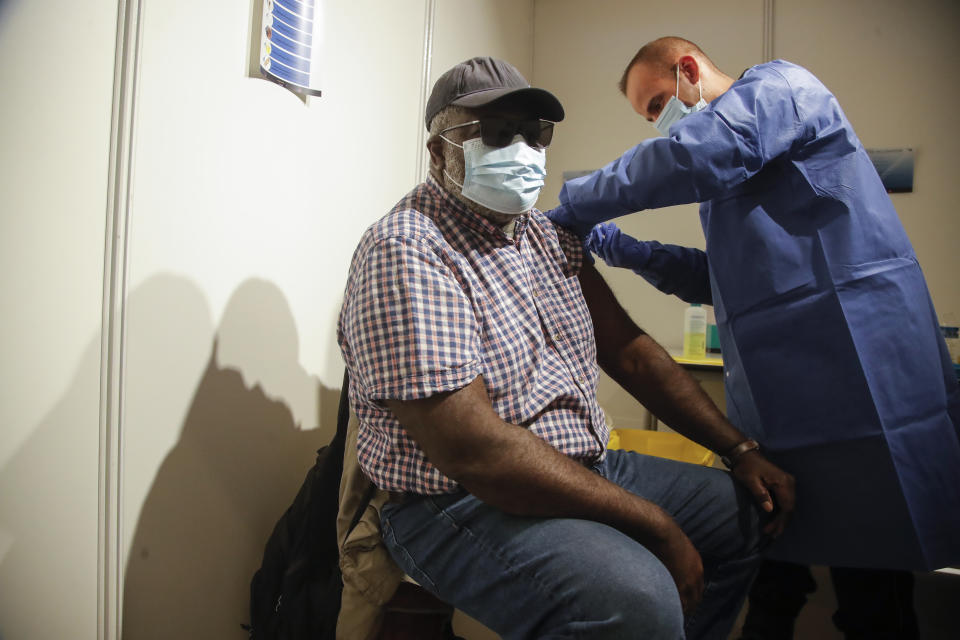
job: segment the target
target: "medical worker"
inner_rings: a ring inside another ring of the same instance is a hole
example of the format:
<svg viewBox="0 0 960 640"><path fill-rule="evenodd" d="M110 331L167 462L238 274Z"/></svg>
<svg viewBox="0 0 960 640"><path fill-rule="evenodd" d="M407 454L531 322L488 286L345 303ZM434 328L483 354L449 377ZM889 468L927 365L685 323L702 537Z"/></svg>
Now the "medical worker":
<svg viewBox="0 0 960 640"><path fill-rule="evenodd" d="M565 183L558 207L547 213L553 221L576 231L609 264L633 269L663 291L691 302L713 303L723 355L730 422L759 442L769 458L797 478L797 507L791 524L767 552L772 561L833 566L839 608L834 620L849 638L910 638L917 632L910 601L912 570L928 570L960 563L960 394L920 266L880 178L833 94L808 71L781 59L752 67L735 80L721 72L695 44L679 38L661 38L642 47L625 70L619 86L636 112L654 124L663 136L645 140L597 172ZM639 241L602 222L637 211L699 201L706 251Z"/></svg>

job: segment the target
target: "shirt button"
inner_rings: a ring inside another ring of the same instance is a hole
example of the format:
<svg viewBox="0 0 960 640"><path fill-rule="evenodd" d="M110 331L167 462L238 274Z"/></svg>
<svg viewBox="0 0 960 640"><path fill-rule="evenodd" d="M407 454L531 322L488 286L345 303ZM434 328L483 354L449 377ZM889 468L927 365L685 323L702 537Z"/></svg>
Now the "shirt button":
<svg viewBox="0 0 960 640"><path fill-rule="evenodd" d="M561 341L561 337L560 334L554 334L553 336L553 340L556 342L560 342Z"/></svg>
<svg viewBox="0 0 960 640"><path fill-rule="evenodd" d="M576 379L576 381L580 384L584 384L585 382L585 378L582 376L578 376Z"/></svg>

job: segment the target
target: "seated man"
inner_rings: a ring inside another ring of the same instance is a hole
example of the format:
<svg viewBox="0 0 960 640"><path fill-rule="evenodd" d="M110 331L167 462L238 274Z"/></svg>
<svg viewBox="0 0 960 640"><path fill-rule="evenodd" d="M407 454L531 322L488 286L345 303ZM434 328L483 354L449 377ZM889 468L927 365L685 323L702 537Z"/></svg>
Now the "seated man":
<svg viewBox="0 0 960 640"><path fill-rule="evenodd" d="M383 541L400 567L424 587L507 638L727 638L757 564L761 517L749 495L765 510L780 509L763 530L777 535L793 507L793 479L772 464L724 418L692 378L628 317L584 255L579 239L553 224L533 206L543 182L545 149L564 110L553 94L529 86L516 69L499 59L475 58L449 69L436 83L426 109L431 176L364 233L351 264L337 335L350 375L350 401L359 419L358 456L365 474L392 497L381 513ZM732 473L624 451L606 451L608 429L596 398L598 364L669 426L726 457Z"/></svg>

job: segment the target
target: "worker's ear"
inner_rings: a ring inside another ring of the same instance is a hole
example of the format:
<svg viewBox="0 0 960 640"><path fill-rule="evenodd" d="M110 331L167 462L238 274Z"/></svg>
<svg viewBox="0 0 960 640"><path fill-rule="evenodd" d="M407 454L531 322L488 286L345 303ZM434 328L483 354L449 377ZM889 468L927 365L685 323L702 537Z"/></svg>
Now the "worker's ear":
<svg viewBox="0 0 960 640"><path fill-rule="evenodd" d="M691 85L696 85L700 78L700 74L699 65L696 59L690 55L684 55L678 61L680 74L684 76Z"/></svg>
<svg viewBox="0 0 960 640"><path fill-rule="evenodd" d="M426 144L430 158L430 169L432 173L441 173L445 168L445 160L443 150L443 141L437 134L430 137Z"/></svg>

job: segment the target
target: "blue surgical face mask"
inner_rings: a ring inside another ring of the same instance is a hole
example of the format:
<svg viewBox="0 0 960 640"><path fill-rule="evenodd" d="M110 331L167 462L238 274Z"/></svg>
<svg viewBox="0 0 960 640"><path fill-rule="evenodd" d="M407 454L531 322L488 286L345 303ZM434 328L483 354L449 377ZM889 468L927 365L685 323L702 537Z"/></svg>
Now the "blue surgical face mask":
<svg viewBox="0 0 960 640"><path fill-rule="evenodd" d="M484 144L480 138L468 140L461 145L441 136L446 141L463 149L465 164L464 183L459 185L445 170L445 175L459 187L464 197L491 210L504 214L515 215L529 211L535 204L546 177L544 150L531 148L518 133L508 146L494 147Z"/></svg>
<svg viewBox="0 0 960 640"><path fill-rule="evenodd" d="M678 97L679 89L679 63L677 66L677 86L676 95L670 98L670 99L660 113L654 125L659 132L665 136L669 135L669 129L676 122L687 115L698 112L706 108L707 104L702 95L702 88L700 80L698 78L698 88L700 92L700 98L698 102L691 107L686 106Z"/></svg>

